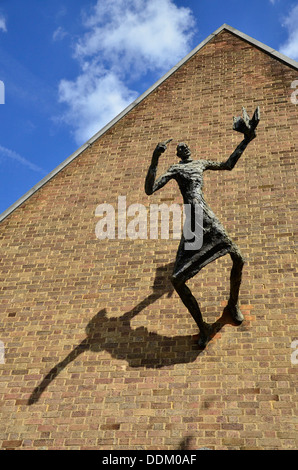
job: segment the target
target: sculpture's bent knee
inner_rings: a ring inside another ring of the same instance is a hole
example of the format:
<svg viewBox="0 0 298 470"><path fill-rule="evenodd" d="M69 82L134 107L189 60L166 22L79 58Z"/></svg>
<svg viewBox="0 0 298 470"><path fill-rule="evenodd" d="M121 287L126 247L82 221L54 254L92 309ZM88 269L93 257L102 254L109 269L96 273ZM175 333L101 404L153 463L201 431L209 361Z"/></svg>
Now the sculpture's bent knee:
<svg viewBox="0 0 298 470"><path fill-rule="evenodd" d="M172 284L175 289L178 288L179 288L179 285L180 287L182 283L183 285L183 281L177 276L176 276L173 274L170 279Z"/></svg>

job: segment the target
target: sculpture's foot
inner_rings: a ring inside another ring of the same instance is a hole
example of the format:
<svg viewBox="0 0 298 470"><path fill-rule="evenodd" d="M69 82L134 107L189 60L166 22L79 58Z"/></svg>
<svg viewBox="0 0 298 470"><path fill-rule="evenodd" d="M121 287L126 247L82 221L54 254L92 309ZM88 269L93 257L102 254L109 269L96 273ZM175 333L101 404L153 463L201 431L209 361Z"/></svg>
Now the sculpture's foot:
<svg viewBox="0 0 298 470"><path fill-rule="evenodd" d="M200 333L198 341L198 345L200 349L204 349L208 343L213 330L212 331L212 326L206 323L204 323L204 326L200 328Z"/></svg>
<svg viewBox="0 0 298 470"><path fill-rule="evenodd" d="M239 308L238 305L229 305L228 303L227 308L233 320L234 321L239 324L243 323L244 317Z"/></svg>

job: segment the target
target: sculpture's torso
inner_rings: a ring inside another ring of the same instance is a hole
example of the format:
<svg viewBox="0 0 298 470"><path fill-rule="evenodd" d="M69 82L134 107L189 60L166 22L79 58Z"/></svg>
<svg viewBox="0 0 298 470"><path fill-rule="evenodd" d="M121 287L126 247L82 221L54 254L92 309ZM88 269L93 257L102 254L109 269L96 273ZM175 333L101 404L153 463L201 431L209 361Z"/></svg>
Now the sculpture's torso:
<svg viewBox="0 0 298 470"><path fill-rule="evenodd" d="M172 166L171 170L174 174L174 178L177 182L180 190L183 197L184 204L191 204L198 203L206 208L208 207L204 199L203 192L202 193L203 185L203 173L206 166L206 160L196 160L198 161L181 162Z"/></svg>
<svg viewBox="0 0 298 470"><path fill-rule="evenodd" d="M189 205L199 204L203 210L203 228L204 234L212 232L219 234L225 239L229 238L223 226L205 201L203 193L203 174L210 162L207 160L197 160L195 161L191 160L184 162L182 161L171 166L169 170L172 173L173 177L177 182L182 195L184 204L191 204Z"/></svg>

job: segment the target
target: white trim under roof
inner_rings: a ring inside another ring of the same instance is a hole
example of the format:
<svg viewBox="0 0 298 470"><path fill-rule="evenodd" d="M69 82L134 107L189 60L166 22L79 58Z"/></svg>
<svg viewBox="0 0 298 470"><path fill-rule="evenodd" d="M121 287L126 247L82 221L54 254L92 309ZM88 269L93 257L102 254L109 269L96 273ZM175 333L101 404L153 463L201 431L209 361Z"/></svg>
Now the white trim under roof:
<svg viewBox="0 0 298 470"><path fill-rule="evenodd" d="M175 66L153 85L144 93L140 96L111 121L92 137L75 152L71 155L39 182L0 215L0 222L8 216L32 195L36 192L56 175L106 132L115 124L127 114L150 94L161 84L183 65L212 39L217 35L224 30L230 31L230 32L243 39L279 60L292 67L298 70L298 62L280 53L274 49L260 42L232 27L226 24L224 24L203 41Z"/></svg>

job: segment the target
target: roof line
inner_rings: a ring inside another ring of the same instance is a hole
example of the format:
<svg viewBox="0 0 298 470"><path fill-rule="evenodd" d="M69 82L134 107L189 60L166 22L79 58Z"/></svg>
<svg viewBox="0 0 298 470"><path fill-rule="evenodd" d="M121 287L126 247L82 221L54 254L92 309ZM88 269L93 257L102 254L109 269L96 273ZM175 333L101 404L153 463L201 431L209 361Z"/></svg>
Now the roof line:
<svg viewBox="0 0 298 470"><path fill-rule="evenodd" d="M272 48L226 24L224 24L211 34L187 55L176 65L156 82L145 92L141 95L105 126L84 144L40 181L0 215L0 222L8 216L32 195L36 192L89 147L100 137L105 133L142 101L157 88L178 69L188 61L193 56L217 35L224 30L227 30L273 56L277 59L294 68L298 69L298 62L284 55Z"/></svg>

